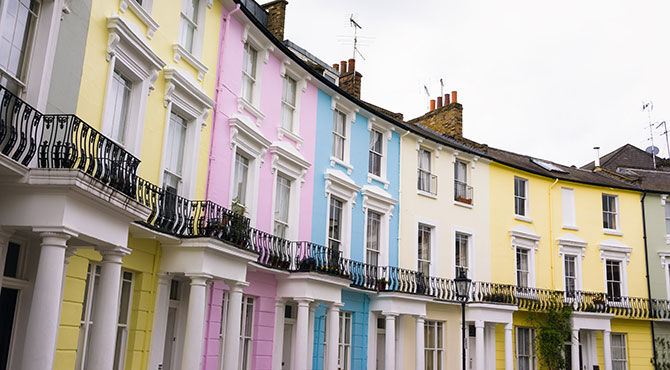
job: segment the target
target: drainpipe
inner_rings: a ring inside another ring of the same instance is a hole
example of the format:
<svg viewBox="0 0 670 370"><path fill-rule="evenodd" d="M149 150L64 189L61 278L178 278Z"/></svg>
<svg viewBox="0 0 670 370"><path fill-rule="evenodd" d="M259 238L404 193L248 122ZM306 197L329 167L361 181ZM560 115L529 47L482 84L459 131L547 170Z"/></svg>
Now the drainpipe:
<svg viewBox="0 0 670 370"><path fill-rule="evenodd" d="M219 90L221 90L222 78L222 73L220 73L222 66L224 44L228 29L229 22L232 15L240 9L240 4L236 4L235 8L222 18L222 23L220 33L218 61L217 62L217 77L215 93L215 103L212 120L212 127L210 135L210 143L208 163L207 179L205 193L205 199L210 200L209 191L210 178L212 170L212 165L215 160L215 156L213 154L213 146L215 135L215 131L217 124L217 115Z"/></svg>
<svg viewBox="0 0 670 370"><path fill-rule="evenodd" d="M556 185L559 180L557 177L548 190L549 211L549 240L550 244L549 246L550 250L551 276L551 285L552 291L555 287L554 276L554 259L553 246L554 240L553 236L552 217L552 209L551 194L552 188Z"/></svg>
<svg viewBox="0 0 670 370"><path fill-rule="evenodd" d="M646 277L649 303L648 306L650 316L652 312L651 290L650 286L649 273L649 266L648 247L647 243L646 222L644 201L648 192L644 191L641 200L642 220L643 224L643 236L645 259ZM653 320L650 320L650 325L652 338L652 342L653 360L655 365L657 362L657 357L655 341L655 337L654 324Z"/></svg>

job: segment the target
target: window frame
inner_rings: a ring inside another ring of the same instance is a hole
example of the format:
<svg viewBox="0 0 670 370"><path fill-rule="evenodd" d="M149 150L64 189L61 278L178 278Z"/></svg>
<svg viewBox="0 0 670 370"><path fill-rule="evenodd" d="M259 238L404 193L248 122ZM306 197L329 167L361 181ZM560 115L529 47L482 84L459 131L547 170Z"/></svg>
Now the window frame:
<svg viewBox="0 0 670 370"><path fill-rule="evenodd" d="M393 199L391 195L378 187L374 185L365 185L361 191L363 199L363 210L365 214L365 224L364 245L367 251L367 246L368 212L374 212L380 215L380 220L379 237L378 241L379 245L378 266L385 266L389 264L389 249L390 251L389 228L390 221L397 200ZM368 264L367 252L364 256L364 262Z"/></svg>
<svg viewBox="0 0 670 370"><path fill-rule="evenodd" d="M616 233L620 232L620 218L619 199L618 195L603 193L602 196L602 206L603 232L606 233L612 233L612 232ZM605 210L604 206L606 197L614 199L614 211L609 210ZM614 228L606 227L605 222L606 224L606 215L612 215L612 221L615 223Z"/></svg>
<svg viewBox="0 0 670 370"><path fill-rule="evenodd" d="M343 225L345 224L344 217L344 210L346 201L336 196L331 195L328 199L327 218L327 239L326 244L329 249L332 249L335 244L337 244L337 250L343 253ZM339 238L334 238L331 232L332 223L331 220L333 220L333 209L337 204L339 202L339 220L338 231L337 233Z"/></svg>
<svg viewBox="0 0 670 370"><path fill-rule="evenodd" d="M666 200L663 203L665 214L666 244L670 245L670 201Z"/></svg>
<svg viewBox="0 0 670 370"><path fill-rule="evenodd" d="M339 322L338 349L338 370L347 370L351 369L352 346L353 312L350 311L340 310L338 317ZM343 364L343 357L346 356L346 357ZM349 335L347 337L347 330Z"/></svg>
<svg viewBox="0 0 670 370"><path fill-rule="evenodd" d="M444 347L445 341L444 334L445 336L444 323L445 322L433 320L424 320L424 360L427 367L428 365L428 353L431 352L437 355L433 357L433 363L431 369L442 370L444 363L445 350ZM433 327L435 347L429 347L428 342L430 327ZM439 332L443 333L442 334L440 339ZM438 346L441 341L442 346Z"/></svg>
<svg viewBox="0 0 670 370"><path fill-rule="evenodd" d="M242 303L240 334L239 333L240 339L239 360L238 369L245 370L250 370L252 365L253 349L253 339L255 320L256 306L257 304L256 297L244 294L243 296ZM245 332L246 327L247 327L248 320L252 320L249 326L250 330L249 334ZM249 318L246 314L250 305L251 307L251 314ZM245 359L244 352L245 347L248 348L247 356ZM247 366L242 366L246 363Z"/></svg>
<svg viewBox="0 0 670 370"><path fill-rule="evenodd" d="M342 162L346 162L347 158L346 153L346 147L348 143L348 135L349 131L347 125L347 121L346 114L341 111L336 109L333 116L333 126L332 135L333 139L331 151L331 158L335 158L335 160ZM336 128L336 123L340 123L339 122L341 118L342 124L342 132L339 132ZM341 153L335 153L336 146L336 142L340 143Z"/></svg>
<svg viewBox="0 0 670 370"><path fill-rule="evenodd" d="M118 355L118 366L115 370L121 370L125 369L125 364L128 341L128 337L130 329L130 323L133 306L133 299L135 283L135 273L129 270L121 269L121 282L119 294L119 306L118 310L119 314L119 319L121 319L121 308L123 289L123 284L128 281L129 285L129 294L127 311L124 324L120 322L117 323L117 342L119 339L119 335L124 336L121 338L122 344L122 350L118 353L115 348L115 362ZM130 278L128 280L125 276L126 273L130 274Z"/></svg>
<svg viewBox="0 0 670 370"><path fill-rule="evenodd" d="M37 4L37 12L35 13L29 8L23 7L31 16L32 21L24 24L26 26L30 23L32 23L28 31L29 35L26 39L25 34L25 29L21 32L24 36L22 39L22 54L19 64L17 74L11 73L7 68L0 66L0 82L4 76L9 82L9 84L14 84L19 89L15 90L8 88L8 90L20 97L25 96L29 81L29 72L35 41L38 37L39 26L42 15L43 1L36 0L31 0L31 6L33 1ZM4 30L7 20L7 11L8 1L2 1L0 4L0 39L2 39L2 34L1 30ZM16 37L17 23L18 21L15 19L12 36L12 43ZM11 58L8 51L8 60ZM10 45L10 51L13 49ZM19 3L18 6L24 5ZM7 86L7 83L2 86Z"/></svg>
<svg viewBox="0 0 670 370"><path fill-rule="evenodd" d="M167 122L167 142L165 156L165 164L163 169L162 182L164 189L167 185L167 178L171 177L177 180L176 194L183 194L184 172L184 159L188 129L188 121L179 114L171 111L170 116ZM181 162L181 164L176 166L181 168L168 168L173 166L171 159L175 149L174 142L175 138L172 135L177 131L182 133L183 131L180 151L176 152L177 159L177 163ZM176 128L176 131L173 130L174 125L179 125L180 127ZM178 118L180 122L176 121L174 117Z"/></svg>
<svg viewBox="0 0 670 370"><path fill-rule="evenodd" d="M343 159L337 158L333 152L333 143L331 143L330 160L330 166L333 167L337 164L343 167L350 176L354 168L350 160L352 125L356 120L357 116L358 108L345 102L339 95L331 96L331 110L333 110L331 126L331 135L334 140L335 124L335 116L338 111L344 115L344 128Z"/></svg>
<svg viewBox="0 0 670 370"><path fill-rule="evenodd" d="M601 242L599 246L601 259L603 268L603 283L604 281L603 291L609 304L614 305L628 305L624 299L608 299L607 260L611 261L618 262L620 271L620 293L621 297L628 297L628 284L627 267L632 249L632 248L626 246L618 240L612 239Z"/></svg>
<svg viewBox="0 0 670 370"><path fill-rule="evenodd" d="M369 146L368 170L368 174L381 178L383 173L382 169L382 165L384 157L384 137L383 133L373 128L370 132L370 139L378 136L378 140L379 148L377 152L373 146L371 142ZM372 165L372 158L378 159L378 173L373 172Z"/></svg>
<svg viewBox="0 0 670 370"><path fill-rule="evenodd" d="M292 180L283 174L277 174L275 178L273 213L273 235L275 235L284 238L288 238L287 232L289 232L291 228L290 218L291 214L291 198ZM278 216L281 211L278 206L280 203L285 205L286 220L282 220ZM279 202L280 187L285 188L287 198L283 202ZM277 231L277 227L280 226L283 230L280 235ZM287 184L282 185L283 181Z"/></svg>
<svg viewBox="0 0 670 370"><path fill-rule="evenodd" d="M244 90L243 81L245 73L244 70L244 51L241 56L240 73L240 81L241 81L239 93L237 98L238 108L238 112L241 113L245 110L255 118L257 126L261 125L265 117L260 108L263 83L263 66L268 63L270 53L274 48L261 32L254 27L251 27L251 23L245 23L241 39L243 45L248 45L256 50L255 73L253 87L250 101L244 97Z"/></svg>
<svg viewBox="0 0 670 370"><path fill-rule="evenodd" d="M466 264L465 270L466 272L466 276L472 280L474 280L474 274L473 251L474 237L472 232L468 231L458 228L454 229L454 244L453 242L454 250L454 276L457 277L458 275L458 270L461 266L459 264L457 256L459 255L458 248L458 242L460 236L466 238L465 254Z"/></svg>
<svg viewBox="0 0 670 370"><path fill-rule="evenodd" d="M515 369L520 369L520 356L529 357L529 370L537 370L537 356L535 342L536 334L534 328L530 327L519 326L515 326ZM526 348L529 353L527 354L520 354L521 345L520 344L520 333L523 329L528 331L528 341L530 348Z"/></svg>
<svg viewBox="0 0 670 370"><path fill-rule="evenodd" d="M285 73L282 79L281 113L280 127L289 132L292 133L296 131L294 125L297 113L298 85L298 81L290 75ZM291 82L293 86L292 97L293 102L286 100L292 96L287 96ZM284 111L290 111L290 119L286 123Z"/></svg>
<svg viewBox="0 0 670 370"><path fill-rule="evenodd" d="M419 146L417 150L417 190L418 194L427 195L431 197L437 196L437 181L436 179L435 189L431 189L433 188L432 181L433 177L438 178L433 173L434 164L433 163L433 158L434 154L432 149L423 146ZM428 153L428 168L422 167L421 162L422 154ZM421 184L422 176L427 176L427 188L422 188L420 184Z"/></svg>
<svg viewBox="0 0 670 370"><path fill-rule="evenodd" d="M235 203L239 204L247 209L249 205L249 183L250 185L249 176L250 168L253 163L253 159L249 159L243 152L235 151L233 154L233 169L231 197L231 205ZM243 186L243 201L239 200L240 192L238 184L242 180L238 178L238 163L241 163L240 166L245 166ZM246 164L242 162L246 160ZM238 162L238 157L241 158Z"/></svg>
<svg viewBox="0 0 670 370"><path fill-rule="evenodd" d="M610 335L611 352L612 354L611 358L612 362L612 369L617 369L614 363L620 363L623 365L623 369L626 370L628 369L628 352L627 337L626 333L616 333L612 332ZM614 349L615 345L614 344L614 336L622 338L622 346L616 346L621 348L623 353L624 357L620 359L614 357L615 352Z"/></svg>
<svg viewBox="0 0 670 370"><path fill-rule="evenodd" d="M381 151L380 156L380 174L377 175L370 172L370 160L368 157L367 181L371 184L373 180L383 184L384 189L388 189L389 184L387 172L388 152L388 143L392 140L394 128L387 122L379 119L373 115L367 116L368 121L368 131L371 136L374 130L380 134Z"/></svg>
<svg viewBox="0 0 670 370"><path fill-rule="evenodd" d="M382 266L381 262L382 244L382 227L384 215L376 210L367 209L365 212L366 213L365 228L365 240L364 247L365 245L364 263L374 266ZM379 218L375 221L379 224L377 226L376 239L376 249L370 248L370 235L371 215L374 215ZM370 253L376 253L376 263L372 263L369 257Z"/></svg>
<svg viewBox="0 0 670 370"><path fill-rule="evenodd" d="M605 292L607 300L617 302L621 301L627 294L624 294L624 276L623 271L624 267L622 261L617 259L608 259L610 258L604 260L605 272ZM610 266L616 266L618 270L619 280L610 279L609 275ZM619 293L618 297L617 295L610 294L610 283L614 288L614 284L618 284Z"/></svg>
<svg viewBox="0 0 670 370"><path fill-rule="evenodd" d="M454 193L453 200L459 203L472 204L473 198L472 190L468 195L468 191L471 186L469 185L470 181L471 174L468 168L471 162L458 158L454 158L453 165L454 163ZM462 165L464 175L465 179L460 181L457 177L458 170L457 169L459 165ZM459 186L463 188L463 197L465 200L469 200L470 203L459 201L458 199L459 191L458 193Z"/></svg>
<svg viewBox="0 0 670 370"><path fill-rule="evenodd" d="M421 268L422 263L424 264L428 264L428 276L433 276L435 270L437 272L435 265L435 254L437 234L437 226L424 220L417 220L416 227L416 246L415 250L416 270L417 272L424 273ZM429 236L428 249L429 259L420 259L419 252L421 245L419 242L420 233L426 233L427 231Z"/></svg>
<svg viewBox="0 0 670 370"><path fill-rule="evenodd" d="M343 201L342 228L342 246L341 250L344 258L349 258L351 251L352 209L355 202L361 189L348 176L344 175L341 171L328 168L324 175L325 185L325 195L327 199L326 210L324 217L325 230L323 236L324 242L327 246L329 235L330 202L331 196Z"/></svg>
<svg viewBox="0 0 670 370"><path fill-rule="evenodd" d="M516 286L519 288L531 288L531 265L530 250L527 248L523 248L517 247L515 250L515 276ZM526 272L520 269L520 256L525 256L526 260L527 268ZM525 274L525 278L526 282L524 286L521 283L520 278L522 274Z"/></svg>
<svg viewBox="0 0 670 370"><path fill-rule="evenodd" d="M575 189L566 187L561 187L561 196L562 218L562 229L578 230L576 219L576 210Z"/></svg>
<svg viewBox="0 0 670 370"><path fill-rule="evenodd" d="M514 176L514 214L516 218L530 219L529 200L529 180L518 176ZM517 194L517 189L516 182L518 181L522 181L524 185L524 192L523 196ZM517 200L520 199L523 201L524 213L522 214L518 212L517 205Z"/></svg>
<svg viewBox="0 0 670 370"><path fill-rule="evenodd" d="M523 249L528 251L529 274L528 277L528 288L535 288L536 284L536 277L535 254L536 256L540 236L536 235L532 230L524 225L520 225L513 228L509 231L511 238L511 245L514 255L514 267L515 285L519 288L516 271L517 269L517 249Z"/></svg>

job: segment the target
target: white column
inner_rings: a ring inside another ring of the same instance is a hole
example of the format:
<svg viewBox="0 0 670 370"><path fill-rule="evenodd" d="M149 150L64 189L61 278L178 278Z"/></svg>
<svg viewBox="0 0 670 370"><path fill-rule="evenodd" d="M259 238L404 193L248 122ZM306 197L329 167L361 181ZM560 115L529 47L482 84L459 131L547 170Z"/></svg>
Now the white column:
<svg viewBox="0 0 670 370"><path fill-rule="evenodd" d="M415 360L415 369L425 369L425 342L424 334L425 326L425 318L422 316L417 316L416 321Z"/></svg>
<svg viewBox="0 0 670 370"><path fill-rule="evenodd" d="M189 299L188 303L184 342L182 358L181 369L198 369L201 365L202 352L204 337L204 333L207 287L207 282L212 276L201 274L186 274L190 279Z"/></svg>
<svg viewBox="0 0 670 370"><path fill-rule="evenodd" d="M283 344L284 334L284 322L285 308L286 302L284 298L278 298L275 303L275 315L274 336L274 340L272 364L272 370L281 370L282 364L283 350L284 342Z"/></svg>
<svg viewBox="0 0 670 370"><path fill-rule="evenodd" d="M298 306L296 324L296 330L294 350L295 354L295 359L294 370L307 370L307 353L309 333L308 334L309 326L309 306L312 299L296 299Z"/></svg>
<svg viewBox="0 0 670 370"><path fill-rule="evenodd" d="M112 249L99 251L102 256L101 271L99 282L98 294L93 306L94 318L94 322L91 333L91 339L87 361L87 366L93 369L108 370L112 370L114 358L114 351L111 349L115 347L118 319L118 310L121 279L121 273L122 257L130 253L130 249L123 247L119 247Z"/></svg>
<svg viewBox="0 0 670 370"><path fill-rule="evenodd" d="M579 329L574 329L573 327L571 337L571 370L580 370L579 367L580 360L579 357Z"/></svg>
<svg viewBox="0 0 670 370"><path fill-rule="evenodd" d="M478 320L475 323L476 336L475 341L475 356L475 368L478 370L485 370L485 363L484 365L485 358L485 354L484 329L485 325L484 321Z"/></svg>
<svg viewBox="0 0 670 370"><path fill-rule="evenodd" d="M337 370L338 363L339 329L339 318L341 303L334 303L329 306L327 317L327 323L328 327L327 332L328 337L327 340L327 354L325 354L327 361L327 370Z"/></svg>
<svg viewBox="0 0 670 370"><path fill-rule="evenodd" d="M610 335L610 331L605 330L604 332L603 330L603 339L604 361L604 370L610 370L612 369L611 346Z"/></svg>
<svg viewBox="0 0 670 370"><path fill-rule="evenodd" d="M314 302L310 304L308 320L309 320L308 331L309 335L308 336L307 364L307 369L310 370L312 369L313 362L314 344L315 320L315 312L316 308L319 304L318 302ZM325 356L325 352L323 355Z"/></svg>
<svg viewBox="0 0 670 370"><path fill-rule="evenodd" d="M170 275L163 273L158 273L158 283L152 332L151 349L149 363L149 369L157 369L163 360L164 349L167 324L169 302L170 284Z"/></svg>
<svg viewBox="0 0 670 370"><path fill-rule="evenodd" d="M47 369L53 368L59 321L59 315L61 303L60 297L65 254L67 240L75 234L67 232L55 232L47 231L39 233L42 239L38 264L33 290L31 304L26 328L24 349L21 363L22 369L28 370Z"/></svg>
<svg viewBox="0 0 670 370"><path fill-rule="evenodd" d="M397 314L393 313L384 312L382 313L385 317L386 324L385 335L385 370L395 370L395 324Z"/></svg>
<svg viewBox="0 0 670 370"><path fill-rule="evenodd" d="M367 346L368 344L367 353L368 353L367 360L367 369L375 370L377 365L377 355L378 357L377 348L378 333L377 322L377 315L374 311L370 311L368 317L368 337Z"/></svg>
<svg viewBox="0 0 670 370"><path fill-rule="evenodd" d="M486 326L485 330L486 342L486 351L485 349L486 357L485 363L486 365L486 369L495 369L496 359L496 352L495 331L497 323L491 323Z"/></svg>
<svg viewBox="0 0 670 370"><path fill-rule="evenodd" d="M223 358L224 358L224 370L237 370L239 366L240 336L240 332L242 312L242 299L244 287L249 285L245 282L225 282L230 286L228 309L226 320L225 343ZM184 367L183 370L192 369L196 369L196 367L188 368Z"/></svg>
<svg viewBox="0 0 670 370"><path fill-rule="evenodd" d="M504 338L505 348L504 346L505 354L505 370L514 370L514 363L513 346L512 333L513 327L512 323L506 323L504 327Z"/></svg>

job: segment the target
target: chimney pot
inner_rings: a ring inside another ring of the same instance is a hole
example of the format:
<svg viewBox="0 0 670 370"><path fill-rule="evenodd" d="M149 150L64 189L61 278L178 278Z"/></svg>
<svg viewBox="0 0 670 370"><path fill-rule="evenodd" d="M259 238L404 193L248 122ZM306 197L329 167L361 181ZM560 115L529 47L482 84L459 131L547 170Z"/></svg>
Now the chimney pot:
<svg viewBox="0 0 670 370"><path fill-rule="evenodd" d="M336 63L332 65L333 69L337 72L339 73L339 64Z"/></svg>
<svg viewBox="0 0 670 370"><path fill-rule="evenodd" d="M600 158L599 151L600 147L597 147L597 146L593 148L596 152L596 157L594 162L595 166L595 168L599 168L600 166Z"/></svg>
<svg viewBox="0 0 670 370"><path fill-rule="evenodd" d="M350 58L348 61L348 71L346 72L354 72L355 68L355 59Z"/></svg>
<svg viewBox="0 0 670 370"><path fill-rule="evenodd" d="M436 110L435 109L436 105L436 101L435 99L431 99L430 102L430 111Z"/></svg>
<svg viewBox="0 0 670 370"><path fill-rule="evenodd" d="M442 107L443 105L443 101L441 96L439 97L437 97L437 107L438 109Z"/></svg>
<svg viewBox="0 0 670 370"><path fill-rule="evenodd" d="M457 103L457 91L452 91L451 94L451 100L453 103Z"/></svg>
<svg viewBox="0 0 670 370"><path fill-rule="evenodd" d="M447 94L444 94L444 104L445 106L449 104L450 104L450 96L447 92Z"/></svg>
<svg viewBox="0 0 670 370"><path fill-rule="evenodd" d="M347 71L347 62L345 61L341 61L340 64L340 73L343 74Z"/></svg>

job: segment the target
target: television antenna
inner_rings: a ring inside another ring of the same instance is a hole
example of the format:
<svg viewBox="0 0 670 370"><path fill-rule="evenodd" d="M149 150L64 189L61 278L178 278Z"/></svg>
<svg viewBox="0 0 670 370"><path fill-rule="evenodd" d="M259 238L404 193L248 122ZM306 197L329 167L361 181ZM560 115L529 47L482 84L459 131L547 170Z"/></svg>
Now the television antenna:
<svg viewBox="0 0 670 370"><path fill-rule="evenodd" d="M651 118L651 113L653 110L653 102L649 101L642 101L642 111L647 111L648 115L648 122L650 133L651 147L647 148L652 156L653 166L655 170L656 167L656 159L655 161L656 152L654 143L653 124Z"/></svg>
<svg viewBox="0 0 670 370"><path fill-rule="evenodd" d="M666 139L666 147L668 154L668 158L670 158L670 142L668 138L669 134L669 132L667 126L666 121L661 121L656 127L657 129L663 126L663 131L661 134L661 135L665 135Z"/></svg>
<svg viewBox="0 0 670 370"><path fill-rule="evenodd" d="M364 61L366 59L365 58L359 50L358 47L358 38L357 31L358 29L362 29L362 27L354 18L353 14L351 14L350 17L349 22L351 27L353 27L354 31L353 53L353 59L357 59L356 58L357 53Z"/></svg>

